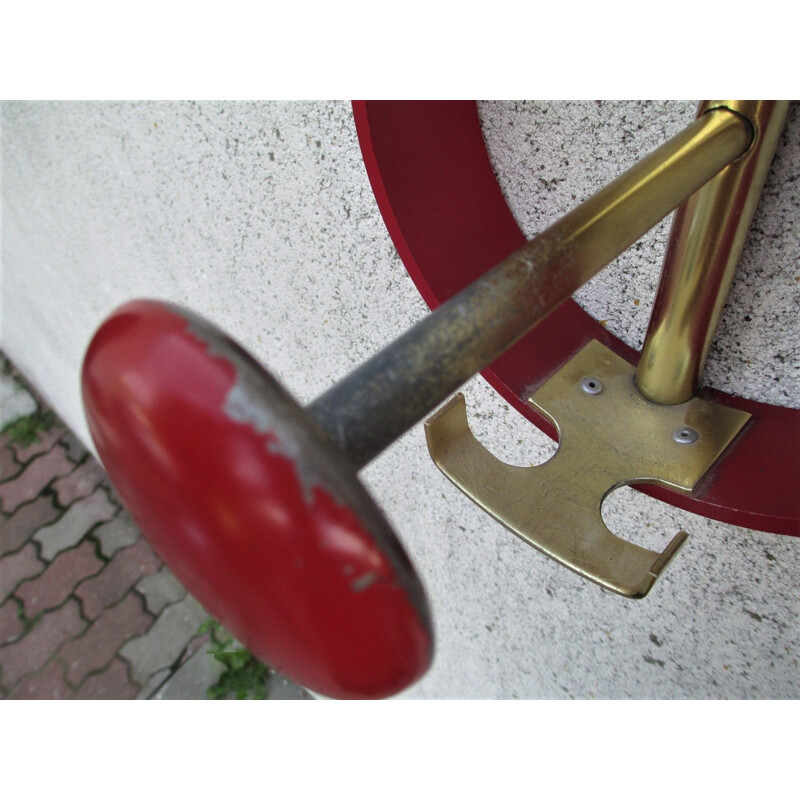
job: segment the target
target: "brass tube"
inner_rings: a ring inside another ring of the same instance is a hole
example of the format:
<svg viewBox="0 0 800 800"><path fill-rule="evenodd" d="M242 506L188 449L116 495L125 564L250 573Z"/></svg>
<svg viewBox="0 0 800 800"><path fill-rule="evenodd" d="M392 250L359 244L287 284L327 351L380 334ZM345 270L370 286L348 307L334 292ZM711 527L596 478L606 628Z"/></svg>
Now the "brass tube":
<svg viewBox="0 0 800 800"><path fill-rule="evenodd" d="M636 375L636 382L640 392L651 401L667 405L683 403L695 394L744 243L778 142L784 127L789 105L788 101L706 101L699 106L698 117L722 106L750 120L754 133L753 144L742 157L728 166L692 196L676 211L665 256L661 279Z"/></svg>
<svg viewBox="0 0 800 800"><path fill-rule="evenodd" d="M717 173L746 150L751 142L751 126L740 116L722 108L706 114L430 314L308 406L310 414L359 469L470 378L505 351L599 271Z"/></svg>

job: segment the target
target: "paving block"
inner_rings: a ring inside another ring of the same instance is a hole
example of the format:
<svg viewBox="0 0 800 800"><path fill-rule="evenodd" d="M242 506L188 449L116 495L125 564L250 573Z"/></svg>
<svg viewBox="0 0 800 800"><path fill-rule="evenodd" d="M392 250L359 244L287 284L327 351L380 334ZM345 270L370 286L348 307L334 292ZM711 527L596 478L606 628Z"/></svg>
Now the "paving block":
<svg viewBox="0 0 800 800"><path fill-rule="evenodd" d="M12 514L19 506L36 498L48 484L57 478L67 474L73 470L75 465L66 458L66 451L57 445L49 452L36 458L14 479L0 484L0 504L5 513Z"/></svg>
<svg viewBox="0 0 800 800"><path fill-rule="evenodd" d="M76 584L83 579L99 572L106 564L95 555L93 542L86 539L76 548L61 552L39 576L20 584L13 594L23 602L26 617L30 619L41 612L58 606L72 593Z"/></svg>
<svg viewBox="0 0 800 800"><path fill-rule="evenodd" d="M163 565L144 538L139 538L137 542L130 547L117 551L111 560L99 574L82 582L75 591L75 595L81 600L84 615L90 619L96 619L103 610L116 602L144 577L156 572Z"/></svg>
<svg viewBox="0 0 800 800"><path fill-rule="evenodd" d="M63 426L56 424L46 431L40 431L37 435L37 440L26 446L18 444L13 445L17 460L23 463L28 463L36 456L48 452L66 435L67 431Z"/></svg>
<svg viewBox="0 0 800 800"><path fill-rule="evenodd" d="M105 483L111 502L121 507L124 505L117 492L113 484L110 480Z"/></svg>
<svg viewBox="0 0 800 800"><path fill-rule="evenodd" d="M0 431L16 419L33 414L38 407L34 398L11 376L3 373L0 377Z"/></svg>
<svg viewBox="0 0 800 800"><path fill-rule="evenodd" d="M117 507L111 504L102 488L98 488L92 495L73 504L58 521L39 530L33 538L41 544L42 557L49 561L59 553L74 546L97 524L111 519L118 511Z"/></svg>
<svg viewBox="0 0 800 800"><path fill-rule="evenodd" d="M0 604L4 601L13 591L22 580L36 576L44 570L45 566L39 559L34 545L30 542L19 552L0 558Z"/></svg>
<svg viewBox="0 0 800 800"><path fill-rule="evenodd" d="M154 615L158 615L166 606L176 602L186 596L187 591L167 567L163 566L159 571L145 577L137 583L136 590L144 596L147 609Z"/></svg>
<svg viewBox="0 0 800 800"><path fill-rule="evenodd" d="M72 431L68 430L60 440L62 446L66 449L68 457L75 463L79 463L83 461L88 452L82 443Z"/></svg>
<svg viewBox="0 0 800 800"><path fill-rule="evenodd" d="M78 602L70 598L63 606L44 615L39 623L24 636L13 643L0 648L0 685L10 690L24 676L39 671L59 648L65 642L83 632L87 624L80 616Z"/></svg>
<svg viewBox="0 0 800 800"><path fill-rule="evenodd" d="M52 700L71 699L74 690L65 682L65 669L64 664L54 660L40 672L25 677L18 683L13 692L9 695L9 699Z"/></svg>
<svg viewBox="0 0 800 800"><path fill-rule="evenodd" d="M9 433L0 435L0 481L5 481L11 479L21 472L23 466L15 460L14 451L9 440Z"/></svg>
<svg viewBox="0 0 800 800"><path fill-rule="evenodd" d="M0 606L0 646L8 643L19 637L24 631L24 625L19 616L19 606L14 600L10 599Z"/></svg>
<svg viewBox="0 0 800 800"><path fill-rule="evenodd" d="M153 622L153 618L145 611L140 597L131 591L121 602L105 611L86 631L81 637L66 643L59 652L59 658L63 659L67 665L67 680L74 685L80 685L89 673L99 670L109 664L115 655L126 641L140 636L148 630Z"/></svg>
<svg viewBox="0 0 800 800"><path fill-rule="evenodd" d="M71 505L76 500L86 497L106 478L106 474L98 462L94 458L89 458L69 474L55 481L52 487L56 493L59 504L64 507Z"/></svg>
<svg viewBox="0 0 800 800"><path fill-rule="evenodd" d="M207 690L216 683L225 669L224 665L207 652L205 648L201 648L184 663L157 692L152 699L159 700L207 700Z"/></svg>
<svg viewBox="0 0 800 800"><path fill-rule="evenodd" d="M194 637L187 645L182 655L181 656L177 666L179 668L184 664L201 648L206 650L210 648L211 637L210 632Z"/></svg>
<svg viewBox="0 0 800 800"><path fill-rule="evenodd" d="M307 691L279 673L274 673L271 678L267 699L270 700L313 700L314 698Z"/></svg>
<svg viewBox="0 0 800 800"><path fill-rule="evenodd" d="M129 515L123 510L112 520L99 526L94 533L95 538L99 541L102 554L110 559L118 550L133 544L142 536L140 532Z"/></svg>
<svg viewBox="0 0 800 800"><path fill-rule="evenodd" d="M171 668L165 668L155 673L150 677L137 695L137 699L144 700L149 699L153 699L153 696L161 686L172 675L173 671Z"/></svg>
<svg viewBox="0 0 800 800"><path fill-rule="evenodd" d="M81 700L119 700L136 698L141 688L130 680L128 666L121 658L115 657L107 668L101 672L89 676L75 693L72 699Z"/></svg>
<svg viewBox="0 0 800 800"><path fill-rule="evenodd" d="M61 512L54 505L51 498L47 496L41 496L35 501L20 507L9 519L0 519L0 557L20 549L33 535L40 528L51 523L58 518Z"/></svg>
<svg viewBox="0 0 800 800"><path fill-rule="evenodd" d="M167 607L145 635L127 642L119 653L130 662L132 678L143 686L152 674L175 663L187 645L194 637L199 626L208 616L196 600L189 595L181 601Z"/></svg>

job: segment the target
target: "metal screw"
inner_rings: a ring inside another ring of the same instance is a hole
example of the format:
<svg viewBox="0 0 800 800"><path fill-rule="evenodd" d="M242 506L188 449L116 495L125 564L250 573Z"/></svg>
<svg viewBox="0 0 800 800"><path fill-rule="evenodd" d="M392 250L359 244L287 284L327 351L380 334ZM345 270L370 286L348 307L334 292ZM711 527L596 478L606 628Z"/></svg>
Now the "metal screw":
<svg viewBox="0 0 800 800"><path fill-rule="evenodd" d="M691 444L697 441L699 437L698 432L694 429L689 427L685 427L673 431L672 437L675 442L682 444Z"/></svg>
<svg viewBox="0 0 800 800"><path fill-rule="evenodd" d="M598 379L590 376L583 379L580 384L582 391L590 395L597 395L603 391L603 383Z"/></svg>

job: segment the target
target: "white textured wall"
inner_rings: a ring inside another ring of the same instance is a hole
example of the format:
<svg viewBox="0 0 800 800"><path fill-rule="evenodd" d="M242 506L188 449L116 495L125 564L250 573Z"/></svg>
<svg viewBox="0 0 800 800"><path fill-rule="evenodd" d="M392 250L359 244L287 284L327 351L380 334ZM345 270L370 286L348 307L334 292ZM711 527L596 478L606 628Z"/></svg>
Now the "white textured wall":
<svg viewBox="0 0 800 800"><path fill-rule="evenodd" d="M78 393L79 360L95 326L119 303L140 295L184 303L222 325L262 359L299 399L307 401L427 312L390 243L365 177L348 103L8 103L3 106L3 207L2 346L83 438L87 438ZM432 465L417 427L361 473L403 539L429 590L438 632L438 655L429 675L406 694L415 697L796 697L800 686L798 604L800 541L709 522L625 489L616 493L603 510L611 529L646 546L660 547L682 526L694 535L645 601L631 602L605 592L532 551L472 506ZM638 154L693 117L693 104L659 104L668 121L656 123L653 106L627 104L622 136L607 109L577 104L549 107L560 123L532 161L519 141L537 107L481 106L487 136L515 213L526 228L534 206L556 216ZM613 277L597 282L581 296L587 307L612 319L621 336L639 337L661 253L657 238L624 263L625 293ZM498 454L521 464L544 459L552 447L477 378L465 390L478 436ZM792 219L763 237L780 238L789 262L783 269L790 304L796 302L797 206ZM791 352L791 320L747 329L755 341L766 331ZM797 405L797 358L778 373L787 404ZM518 191L533 170L549 181L527 200ZM738 380L739 369L714 356L718 383ZM561 143L579 159L580 169L568 172L560 163ZM759 292L769 292L763 277L754 277ZM499 120L512 138L496 137ZM798 158L786 153L790 171Z"/></svg>

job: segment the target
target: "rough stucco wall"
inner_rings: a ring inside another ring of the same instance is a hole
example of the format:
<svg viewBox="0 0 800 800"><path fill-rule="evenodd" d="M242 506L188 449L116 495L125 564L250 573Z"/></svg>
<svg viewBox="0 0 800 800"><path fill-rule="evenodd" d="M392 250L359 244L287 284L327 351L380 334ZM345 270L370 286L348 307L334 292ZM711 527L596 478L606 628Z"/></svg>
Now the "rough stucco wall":
<svg viewBox="0 0 800 800"><path fill-rule="evenodd" d="M159 297L186 304L226 328L260 358L304 403L427 312L389 241L364 172L348 103L319 103L8 103L3 106L3 221L2 346L77 431L86 437L78 393L78 370L83 351L97 323L119 303L136 296ZM439 648L434 668L407 697L796 697L800 688L798 604L800 540L744 530L695 517L629 490L620 490L605 504L604 517L615 532L650 547L662 547L681 526L693 537L645 601L629 602L600 590L534 552L472 506L431 464L418 426L361 473L404 541L428 588L436 622ZM567 178L553 153L542 153L545 181L579 199L639 152L652 148L652 110L640 103L626 109L626 132L616 137L609 117L592 126L600 138L575 144L586 163ZM554 446L507 407L479 378L465 388L475 433L501 457L521 465L543 461ZM559 134L570 149L591 110L570 104L552 110L568 120ZM586 303L612 308L615 286L596 282ZM666 104L671 126L690 121L692 104ZM651 277L643 277L638 316L645 322ZM507 162L508 189L529 167ZM596 165L591 153L607 141L610 157ZM556 215L548 189L535 203ZM660 246L645 244L647 260L660 262ZM489 139L492 121L482 107Z"/></svg>

